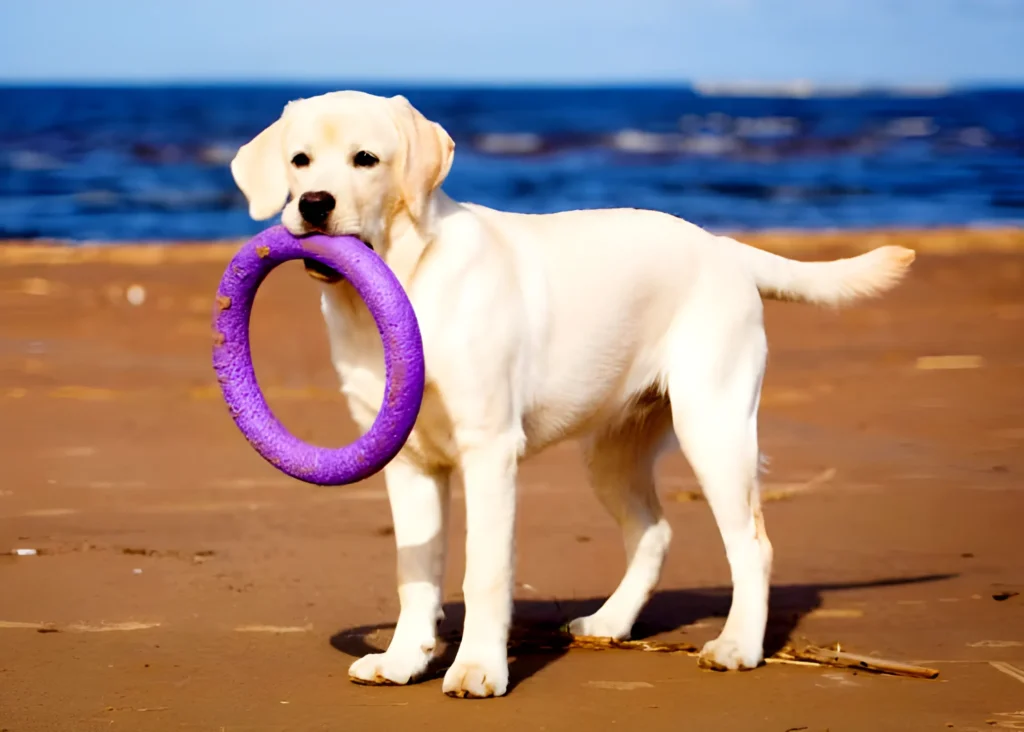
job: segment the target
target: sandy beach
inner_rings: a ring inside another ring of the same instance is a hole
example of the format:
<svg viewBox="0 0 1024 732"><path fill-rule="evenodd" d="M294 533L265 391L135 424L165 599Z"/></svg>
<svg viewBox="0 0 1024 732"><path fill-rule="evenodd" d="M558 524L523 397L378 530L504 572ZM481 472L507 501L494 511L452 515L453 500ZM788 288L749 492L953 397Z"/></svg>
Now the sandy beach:
<svg viewBox="0 0 1024 732"><path fill-rule="evenodd" d="M443 697L439 682L450 648L429 680L401 689L349 684L346 668L356 656L386 646L398 610L389 512L380 476L348 488L320 489L290 480L270 467L247 445L225 411L210 363L210 316L216 283L237 243L67 247L54 243L0 242L0 641L0 730L335 730L339 729L506 730L976 730L1024 728L1024 593L1020 530L1024 494L1024 229L742 234L745 241L799 258L845 256L889 242L920 252L909 279L889 296L838 312L773 302L765 307L771 353L761 412L761 448L771 459L765 514L776 557L768 647L836 643L854 653L925 665L941 672L931 681L824 667L770 664L745 674L702 672L690 655L621 650L513 650L511 694L502 699L470 703ZM618 530L589 493L574 445L562 446L526 463L521 472L516 628L536 634L595 608L618 582L624 565ZM316 288L296 262L278 269L261 290L254 313L253 345L258 374L272 407L297 435L324 444L343 444L355 436L328 359ZM685 461L671 454L659 466L659 487L676 536L660 587L634 631L637 638L698 646L718 633L729 605L728 570L718 533ZM456 493L444 633L452 638L461 625L462 498Z"/></svg>

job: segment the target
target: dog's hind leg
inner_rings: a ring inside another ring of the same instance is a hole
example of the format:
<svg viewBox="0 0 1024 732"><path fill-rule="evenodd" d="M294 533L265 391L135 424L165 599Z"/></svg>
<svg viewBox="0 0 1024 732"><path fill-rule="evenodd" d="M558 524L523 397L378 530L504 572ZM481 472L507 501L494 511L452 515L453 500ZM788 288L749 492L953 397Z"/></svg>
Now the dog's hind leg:
<svg viewBox="0 0 1024 732"><path fill-rule="evenodd" d="M731 606L722 634L704 646L700 659L701 665L721 670L753 668L761 662L767 617L772 548L764 529L758 482L759 457L757 434L757 410L767 351L759 303L732 312L719 312L714 329L695 321L678 328L672 348L668 385L675 431L681 446L702 487L721 534L731 572L734 593Z"/></svg>
<svg viewBox="0 0 1024 732"><path fill-rule="evenodd" d="M622 529L628 567L618 587L598 611L592 615L575 619L568 625L572 635L607 637L623 640L629 637L634 622L657 584L671 537L671 530L664 516L655 489L653 475L654 462L671 426L669 407L666 403L646 412L641 416L600 433L585 443L585 453L590 482L599 500Z"/></svg>

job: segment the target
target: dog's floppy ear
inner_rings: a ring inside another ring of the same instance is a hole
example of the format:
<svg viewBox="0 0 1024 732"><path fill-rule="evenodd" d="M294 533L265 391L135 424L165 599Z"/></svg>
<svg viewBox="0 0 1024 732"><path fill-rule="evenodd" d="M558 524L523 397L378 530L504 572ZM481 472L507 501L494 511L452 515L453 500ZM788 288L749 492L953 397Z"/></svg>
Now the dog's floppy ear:
<svg viewBox="0 0 1024 732"><path fill-rule="evenodd" d="M255 220L265 220L277 213L283 208L287 200L289 190L283 152L283 120L279 119L239 149L231 163L231 171L236 183L249 202L249 214Z"/></svg>
<svg viewBox="0 0 1024 732"><path fill-rule="evenodd" d="M394 96L388 100L392 107L394 120L403 139L396 164L399 188L406 205L414 220L420 220L424 214L427 201L431 193L441 185L447 176L453 161L455 144L449 135L439 124L429 121L402 96Z"/></svg>

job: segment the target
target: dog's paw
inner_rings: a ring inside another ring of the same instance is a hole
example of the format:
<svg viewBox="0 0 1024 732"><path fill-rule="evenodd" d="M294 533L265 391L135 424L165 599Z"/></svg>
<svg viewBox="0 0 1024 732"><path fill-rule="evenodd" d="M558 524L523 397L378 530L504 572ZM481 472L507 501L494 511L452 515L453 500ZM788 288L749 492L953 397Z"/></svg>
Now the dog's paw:
<svg viewBox="0 0 1024 732"><path fill-rule="evenodd" d="M426 671L432 654L418 649L395 651L389 650L384 653L367 655L355 661L349 668L349 679L355 683L370 685L403 685L415 680Z"/></svg>
<svg viewBox="0 0 1024 732"><path fill-rule="evenodd" d="M609 638L616 640L626 640L630 637L631 627L624 627L623 623L611 620L598 614L577 618L568 624L568 630L571 635L578 637L584 636L588 637Z"/></svg>
<svg viewBox="0 0 1024 732"><path fill-rule="evenodd" d="M503 647L499 648L493 653L474 653L464 646L457 655L454 663L445 675L442 688L446 695L458 698L478 698L497 697L505 695L508 685L508 672L507 653Z"/></svg>
<svg viewBox="0 0 1024 732"><path fill-rule="evenodd" d="M705 644L699 656L698 665L702 668L718 671L750 670L760 665L763 659L763 649L758 645L746 649L733 639L722 636Z"/></svg>

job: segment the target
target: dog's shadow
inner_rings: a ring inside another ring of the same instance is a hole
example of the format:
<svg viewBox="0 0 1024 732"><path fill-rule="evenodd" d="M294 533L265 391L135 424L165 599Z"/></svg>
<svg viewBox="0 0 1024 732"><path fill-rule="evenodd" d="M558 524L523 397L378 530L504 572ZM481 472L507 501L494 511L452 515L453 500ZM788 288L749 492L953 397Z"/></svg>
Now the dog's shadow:
<svg viewBox="0 0 1024 732"><path fill-rule="evenodd" d="M799 622L809 613L820 607L825 592L908 585L953 579L957 574L932 574L914 577L890 578L848 583L776 585L772 587L768 625L765 640L765 657L770 656L786 646ZM709 618L722 618L727 615L731 599L731 588L715 588L703 590L665 590L655 594L637 620L631 638L638 640L673 631ZM591 614L601 606L605 598L564 600L517 600L515 604L515 626L550 634L557 639L559 628L572 619ZM340 631L329 640L335 649L355 659L367 654L383 652L385 644L376 645L379 632L394 629L394 623L354 627ZM515 651L510 659L510 688L530 677L568 651L556 642L541 651L525 649ZM439 630L442 638L458 637L462 627L465 606L459 602L444 605L445 618ZM441 677L454 660L458 642L447 642L432 663L425 679Z"/></svg>

